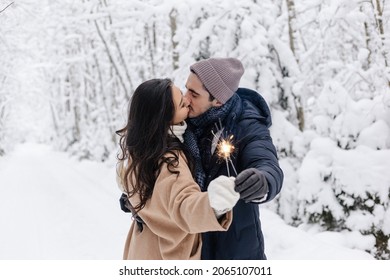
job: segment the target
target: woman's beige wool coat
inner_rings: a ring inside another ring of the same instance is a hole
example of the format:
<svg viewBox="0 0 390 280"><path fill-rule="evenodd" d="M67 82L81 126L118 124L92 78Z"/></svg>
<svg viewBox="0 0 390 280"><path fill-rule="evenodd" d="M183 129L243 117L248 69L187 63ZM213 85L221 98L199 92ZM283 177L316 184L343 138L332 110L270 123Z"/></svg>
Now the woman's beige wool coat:
<svg viewBox="0 0 390 280"><path fill-rule="evenodd" d="M168 169L166 164L162 165L161 172L157 178L151 198L147 201L146 205L138 213L145 223L141 232L135 222L133 222L129 231L125 245L123 259L145 260L185 259L200 259L202 242L201 236L201 232L214 231L226 231L229 227L232 221L232 211L227 212L221 219L217 220L213 210L210 206L209 200L207 192L201 192L199 187L192 177L184 155L179 153L179 163L175 170L180 171L179 175L171 173ZM136 195L130 198L131 205L137 205L140 198ZM119 173L124 170L119 170Z"/></svg>

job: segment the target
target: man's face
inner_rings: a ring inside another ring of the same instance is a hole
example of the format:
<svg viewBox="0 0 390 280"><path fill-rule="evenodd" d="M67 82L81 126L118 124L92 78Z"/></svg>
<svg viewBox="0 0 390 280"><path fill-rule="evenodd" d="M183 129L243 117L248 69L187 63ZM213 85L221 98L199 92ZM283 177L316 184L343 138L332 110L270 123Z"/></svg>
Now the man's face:
<svg viewBox="0 0 390 280"><path fill-rule="evenodd" d="M221 106L222 104L215 99L212 101L209 100L209 93L204 87L197 75L191 72L187 80L186 85L187 90L185 95L190 103L189 109L190 108L188 116L189 118L193 118L198 116L202 114L212 107Z"/></svg>

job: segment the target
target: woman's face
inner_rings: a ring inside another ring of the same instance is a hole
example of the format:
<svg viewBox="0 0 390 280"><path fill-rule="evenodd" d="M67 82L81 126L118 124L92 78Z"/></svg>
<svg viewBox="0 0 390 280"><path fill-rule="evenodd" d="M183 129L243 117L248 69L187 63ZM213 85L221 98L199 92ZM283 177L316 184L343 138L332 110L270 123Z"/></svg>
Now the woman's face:
<svg viewBox="0 0 390 280"><path fill-rule="evenodd" d="M188 116L189 110L188 105L189 107L189 102L187 98L188 97L183 96L183 95L180 89L174 85L172 85L172 94L173 100L175 107L175 111L174 116L172 122L174 124L178 124L184 121Z"/></svg>

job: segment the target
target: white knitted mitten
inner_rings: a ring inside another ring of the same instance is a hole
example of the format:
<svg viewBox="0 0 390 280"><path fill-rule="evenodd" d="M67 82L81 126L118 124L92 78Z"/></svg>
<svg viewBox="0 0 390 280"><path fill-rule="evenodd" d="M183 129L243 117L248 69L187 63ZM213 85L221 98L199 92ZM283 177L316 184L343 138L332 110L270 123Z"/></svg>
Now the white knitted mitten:
<svg viewBox="0 0 390 280"><path fill-rule="evenodd" d="M221 216L225 213L231 210L236 204L240 197L239 193L234 190L235 184L235 178L233 177L220 176L215 179L211 181L208 187L208 193L210 205L213 209L218 219Z"/></svg>

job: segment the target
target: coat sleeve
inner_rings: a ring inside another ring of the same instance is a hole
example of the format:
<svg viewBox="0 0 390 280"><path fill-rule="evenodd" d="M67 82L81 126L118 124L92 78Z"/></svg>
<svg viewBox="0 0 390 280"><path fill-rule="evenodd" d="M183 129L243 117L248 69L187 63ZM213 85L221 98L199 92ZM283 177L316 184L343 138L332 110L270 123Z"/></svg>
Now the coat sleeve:
<svg viewBox="0 0 390 280"><path fill-rule="evenodd" d="M283 172L279 165L276 149L273 143L268 127L264 124L255 119L247 120L240 124L243 135L240 140L239 153L237 163L240 171L249 168L255 168L263 172L267 179L269 190L267 198L264 202L272 200L280 191L282 187L284 177Z"/></svg>
<svg viewBox="0 0 390 280"><path fill-rule="evenodd" d="M179 154L179 163L175 170L179 171L179 174L171 173L168 169L166 164L163 165L160 173L156 181L155 186L150 204L146 208L150 209L149 213L159 211L160 216L159 219L165 219L168 224L172 223L186 232L191 233L198 233L210 231L226 231L230 226L232 219L232 212L230 211L221 219L217 220L213 210L210 205L207 192L201 192L200 188L194 180L183 155Z"/></svg>

